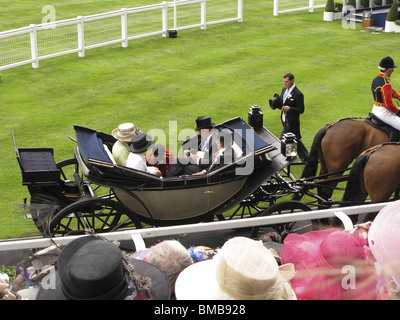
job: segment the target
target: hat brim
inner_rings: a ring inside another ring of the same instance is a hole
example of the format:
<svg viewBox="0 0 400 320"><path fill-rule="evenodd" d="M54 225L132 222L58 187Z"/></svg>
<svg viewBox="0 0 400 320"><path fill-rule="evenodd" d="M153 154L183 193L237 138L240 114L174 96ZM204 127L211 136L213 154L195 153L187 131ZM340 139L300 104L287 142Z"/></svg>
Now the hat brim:
<svg viewBox="0 0 400 320"><path fill-rule="evenodd" d="M177 300L235 300L220 289L216 275L216 268L215 259L198 262L184 269L179 275L175 284L175 295Z"/></svg>
<svg viewBox="0 0 400 320"><path fill-rule="evenodd" d="M195 130L198 131L202 129L211 129L215 128L215 123L211 123L210 125L197 127L196 125Z"/></svg>
<svg viewBox="0 0 400 320"><path fill-rule="evenodd" d="M163 272L155 266L146 262L132 258L128 260L133 266L135 271L142 277L147 277L151 279L151 287L150 292L153 300L170 300L171 289L169 281ZM60 272L64 273L67 271L62 268L55 272L55 287L54 285L47 289L42 286L39 290L37 296L37 300L67 300L67 297L64 295L62 282L60 276ZM88 242L97 240L104 241L103 239L95 237L82 237L73 241L63 249L63 259L60 254L60 258L65 260L70 258L74 251ZM130 291L126 292L122 292L119 296L115 297L121 300L130 294Z"/></svg>
<svg viewBox="0 0 400 320"><path fill-rule="evenodd" d="M137 134L135 133L134 133L128 136L120 136L119 133L119 129L117 128L113 130L111 134L112 136L120 141L126 142L130 142L132 138Z"/></svg>
<svg viewBox="0 0 400 320"><path fill-rule="evenodd" d="M216 262L217 256L212 259L198 262L184 269L179 275L175 284L175 295L177 300L237 300L225 292L220 288L216 274ZM294 276L294 271L291 265L281 267L279 273L283 281L288 281ZM295 295L290 287L291 292L290 295L292 299Z"/></svg>
<svg viewBox="0 0 400 320"><path fill-rule="evenodd" d="M269 99L269 104L271 108L271 109L275 110L274 109L280 108L278 109L282 108L282 102L280 96L277 94L275 94L273 98Z"/></svg>
<svg viewBox="0 0 400 320"><path fill-rule="evenodd" d="M129 147L131 152L136 153L143 153L145 152L153 146L155 142L153 138L147 135L146 140L146 144L145 144L142 146L135 148L131 143Z"/></svg>

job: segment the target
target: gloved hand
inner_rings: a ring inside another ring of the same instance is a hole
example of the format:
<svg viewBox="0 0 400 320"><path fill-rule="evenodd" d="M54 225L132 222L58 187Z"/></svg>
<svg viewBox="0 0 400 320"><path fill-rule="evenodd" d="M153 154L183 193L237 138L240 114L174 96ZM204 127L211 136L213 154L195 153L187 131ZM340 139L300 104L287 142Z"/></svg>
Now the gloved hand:
<svg viewBox="0 0 400 320"><path fill-rule="evenodd" d="M0 279L0 300L20 300L21 298L21 296L17 293L13 292L9 287L9 284Z"/></svg>

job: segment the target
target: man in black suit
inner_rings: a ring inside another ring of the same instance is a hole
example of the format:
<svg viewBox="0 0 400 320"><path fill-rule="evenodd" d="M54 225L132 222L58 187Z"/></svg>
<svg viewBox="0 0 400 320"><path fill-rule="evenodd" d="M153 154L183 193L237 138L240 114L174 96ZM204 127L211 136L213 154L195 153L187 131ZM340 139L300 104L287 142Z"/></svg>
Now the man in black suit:
<svg viewBox="0 0 400 320"><path fill-rule="evenodd" d="M206 168L208 168L213 161L213 154L217 151L216 140L219 131L215 129L210 116L204 117L203 116L196 119L196 129L199 133L183 143L183 148L190 152L183 157L178 157L165 174L166 177L177 176L184 174L190 175L198 172Z"/></svg>
<svg viewBox="0 0 400 320"><path fill-rule="evenodd" d="M282 102L281 113L281 118L283 126L283 129L281 133L281 139L283 134L287 132L291 132L295 134L297 138L298 144L298 157L304 162L308 160L309 154L306 148L301 140L300 125L300 114L304 113L304 96L303 94L294 83L294 75L291 73L287 73L283 76L284 86L285 86L282 90L280 97Z"/></svg>

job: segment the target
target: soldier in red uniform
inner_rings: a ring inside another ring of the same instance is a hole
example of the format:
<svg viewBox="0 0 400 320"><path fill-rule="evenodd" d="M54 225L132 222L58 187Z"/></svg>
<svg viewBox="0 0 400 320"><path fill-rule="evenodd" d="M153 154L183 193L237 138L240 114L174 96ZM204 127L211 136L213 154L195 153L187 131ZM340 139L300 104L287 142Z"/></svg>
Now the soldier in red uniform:
<svg viewBox="0 0 400 320"><path fill-rule="evenodd" d="M400 108L393 103L392 99L394 98L400 100L400 93L393 89L390 81L390 77L394 70L394 68L397 68L392 58L388 56L382 59L379 65L380 73L372 82L371 89L373 95L374 101L374 105L372 109L372 113L382 121L386 123L396 129L400 131L400 118L397 114Z"/></svg>

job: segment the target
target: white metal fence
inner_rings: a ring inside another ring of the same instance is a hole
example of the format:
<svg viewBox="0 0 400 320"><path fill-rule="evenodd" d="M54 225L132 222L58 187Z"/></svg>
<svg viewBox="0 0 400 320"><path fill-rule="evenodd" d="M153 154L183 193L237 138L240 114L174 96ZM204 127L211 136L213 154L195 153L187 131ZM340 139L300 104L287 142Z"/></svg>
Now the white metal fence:
<svg viewBox="0 0 400 320"><path fill-rule="evenodd" d="M304 11L308 10L308 11L313 13L314 9L320 8L324 8L326 4L326 0L294 0L296 1L290 0L274 0L273 13L274 16L277 16L282 13L286 13L300 11Z"/></svg>
<svg viewBox="0 0 400 320"><path fill-rule="evenodd" d="M85 57L85 50L121 43L123 47L127 47L129 41L140 38L158 35L167 36L170 29L180 30L199 27L204 29L209 25L235 21L242 22L243 16L243 0L176 0L172 2L163 2L159 4L119 10L105 13L87 16L81 16L71 19L45 23L7 31L0 32L0 70L7 69L31 63L33 68L39 68L39 61L64 55L78 53L79 57Z"/></svg>
<svg viewBox="0 0 400 320"><path fill-rule="evenodd" d="M304 11L309 10L307 11L312 12L318 8L325 8L327 0L274 0L273 13L274 16L278 16L281 13L286 13L300 11ZM354 9L359 9L361 6L361 0L356 0L356 8ZM343 10L346 10L348 2L347 0L343 0ZM369 0L369 7L373 8L374 4L374 0ZM382 0L382 5L386 5L386 0Z"/></svg>

